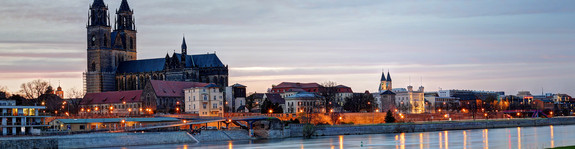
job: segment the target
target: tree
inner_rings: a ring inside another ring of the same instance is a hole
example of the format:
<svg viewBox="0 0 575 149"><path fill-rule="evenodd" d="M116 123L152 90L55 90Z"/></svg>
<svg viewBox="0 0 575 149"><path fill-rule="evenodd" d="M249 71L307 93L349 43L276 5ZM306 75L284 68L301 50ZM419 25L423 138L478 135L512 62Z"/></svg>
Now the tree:
<svg viewBox="0 0 575 149"><path fill-rule="evenodd" d="M340 112L330 112L330 117L332 124L333 125L337 124L337 122L340 118L342 115Z"/></svg>
<svg viewBox="0 0 575 149"><path fill-rule="evenodd" d="M16 95L13 95L8 98L9 100L13 100L16 101L16 105L23 105L23 102L26 101L26 100L27 99L22 96L18 94L14 94Z"/></svg>
<svg viewBox="0 0 575 149"><path fill-rule="evenodd" d="M11 95L7 87L8 86L0 86L0 93L4 93L6 99L7 98L11 96ZM0 98L2 98L1 96Z"/></svg>
<svg viewBox="0 0 575 149"><path fill-rule="evenodd" d="M83 91L74 87L75 88L69 88L71 89L67 90L67 96L69 99L67 103L70 104L69 107L70 114L71 113L72 113L76 114L80 109L80 105L82 101L85 94Z"/></svg>
<svg viewBox="0 0 575 149"><path fill-rule="evenodd" d="M255 105L255 100L254 102L255 98L254 100L255 97L254 96L258 93L253 93L255 94L252 94L247 97L246 98L246 105L245 105L248 110L248 112L251 112Z"/></svg>
<svg viewBox="0 0 575 149"><path fill-rule="evenodd" d="M394 123L396 120L391 111L389 109L386 113L385 122L388 123Z"/></svg>
<svg viewBox="0 0 575 149"><path fill-rule="evenodd" d="M336 96L338 92L337 87L337 83L335 82L330 81L322 83L320 88L319 91L320 96L322 96L325 107L326 110L324 111L328 112L336 106L334 105L338 103L335 100L337 96Z"/></svg>
<svg viewBox="0 0 575 149"><path fill-rule="evenodd" d="M277 103L272 103L272 102L268 100L264 100L264 102L262 104L261 109L261 113L264 114L269 113L269 110L272 110L272 113L283 113L283 108Z"/></svg>
<svg viewBox="0 0 575 149"><path fill-rule="evenodd" d="M35 99L46 92L48 88L49 84L49 83L43 80L39 79L37 80L33 80L33 81L21 84L20 88L21 88L20 92L22 93L25 98L30 99Z"/></svg>
<svg viewBox="0 0 575 149"><path fill-rule="evenodd" d="M344 110L351 112L359 112L364 111L369 112L373 112L375 108L377 105L375 101L375 98L368 93L357 93L359 94L354 94L353 96L344 98L346 101L343 107Z"/></svg>

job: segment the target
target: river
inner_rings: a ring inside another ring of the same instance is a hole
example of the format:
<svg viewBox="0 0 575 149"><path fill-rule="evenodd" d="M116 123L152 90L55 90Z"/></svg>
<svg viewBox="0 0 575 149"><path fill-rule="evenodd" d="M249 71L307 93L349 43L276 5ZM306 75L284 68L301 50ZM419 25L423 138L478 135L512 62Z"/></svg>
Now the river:
<svg viewBox="0 0 575 149"><path fill-rule="evenodd" d="M275 148L284 149L315 149L319 148L324 149L362 148L373 149L385 148L408 149L428 149L432 148L445 149L451 148L460 149L477 149L481 148L486 149L490 148L497 149L534 149L575 145L575 125L554 125L556 126L525 127L486 129L460 130L427 132L382 134L356 135L324 136L318 137L311 139L293 138L270 140L227 141L190 144L171 144L144 146L140 146L118 147L124 149L141 149L164 148L189 149L193 148L210 149L236 148L267 149Z"/></svg>

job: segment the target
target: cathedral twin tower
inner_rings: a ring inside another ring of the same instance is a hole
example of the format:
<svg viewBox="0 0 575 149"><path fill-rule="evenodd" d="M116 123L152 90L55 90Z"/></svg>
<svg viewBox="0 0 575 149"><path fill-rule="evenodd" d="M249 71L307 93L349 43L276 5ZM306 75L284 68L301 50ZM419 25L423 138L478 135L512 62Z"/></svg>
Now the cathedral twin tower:
<svg viewBox="0 0 575 149"><path fill-rule="evenodd" d="M126 0L122 0L119 10L116 11L116 20L114 24L114 30L111 32L110 19L108 11L108 7L104 4L103 0L95 0L90 8L89 20L87 26L87 52L88 64L87 73L85 73L86 83L86 90L89 92L98 92L111 91L115 90L115 70L122 61L137 60L136 36L137 30L136 32L133 16L133 10L131 10Z"/></svg>
<svg viewBox="0 0 575 149"><path fill-rule="evenodd" d="M142 90L149 80L180 81L214 83L220 86L227 86L228 80L228 70L227 65L224 65L215 54L187 55L187 47L184 39L182 46L182 50L181 54L174 53L171 57L167 55L163 58L137 60L137 52L135 20L133 17L133 11L128 4L127 0L122 0L119 8L116 12L115 22L112 30L108 9L103 0L94 0L89 9L89 16L87 26L87 70L84 74L84 83L86 92L90 93L99 92L130 90Z"/></svg>

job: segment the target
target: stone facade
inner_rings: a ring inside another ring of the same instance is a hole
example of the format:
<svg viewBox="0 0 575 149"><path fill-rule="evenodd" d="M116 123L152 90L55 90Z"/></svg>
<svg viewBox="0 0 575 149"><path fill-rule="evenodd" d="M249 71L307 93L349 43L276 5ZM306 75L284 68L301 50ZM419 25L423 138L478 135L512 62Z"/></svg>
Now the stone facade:
<svg viewBox="0 0 575 149"><path fill-rule="evenodd" d="M84 74L85 84L85 90L90 93L113 91L136 90L143 90L146 84L150 80L182 81L214 83L221 86L228 86L228 67L222 63L215 54L188 55L187 45L183 39L181 53L178 54L174 52L170 57L167 53L165 58L137 60L137 46L136 35L137 31L134 23L133 12L130 8L126 0L122 0L120 8L116 13L116 19L113 32L108 15L108 8L102 0L95 0L90 9L90 13L87 28L87 70Z"/></svg>

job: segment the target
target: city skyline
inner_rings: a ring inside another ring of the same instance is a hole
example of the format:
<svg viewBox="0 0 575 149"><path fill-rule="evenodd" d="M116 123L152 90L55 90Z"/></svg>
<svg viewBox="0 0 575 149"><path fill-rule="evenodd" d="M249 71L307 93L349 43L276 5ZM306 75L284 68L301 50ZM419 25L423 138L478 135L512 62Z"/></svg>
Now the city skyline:
<svg viewBox="0 0 575 149"><path fill-rule="evenodd" d="M377 91L381 70L391 71L395 88L424 85L429 92L441 88L504 91L508 94L514 94L523 89L538 95L541 90L545 92L575 94L575 81L572 77L575 54L573 48L575 20L569 20L575 15L571 2L501 1L481 2L423 2L321 1L311 2L303 1L281 2L267 1L215 2L147 1L130 1L130 6L135 12L136 25L138 30L138 59L152 58L179 50L182 36L186 37L190 54L217 53L224 63L230 66L230 84L239 83L248 86L248 92L264 92L274 84L285 82L318 82L333 81L350 87L356 92ZM36 1L4 1L0 8L0 17L7 21L0 22L0 65L0 80L13 92L18 92L20 84L36 79L50 80L54 84L60 80L65 88L82 88L82 73L86 68L86 42L85 37L88 6L91 0L66 2ZM120 4L119 0L107 0L113 20L113 12Z"/></svg>

